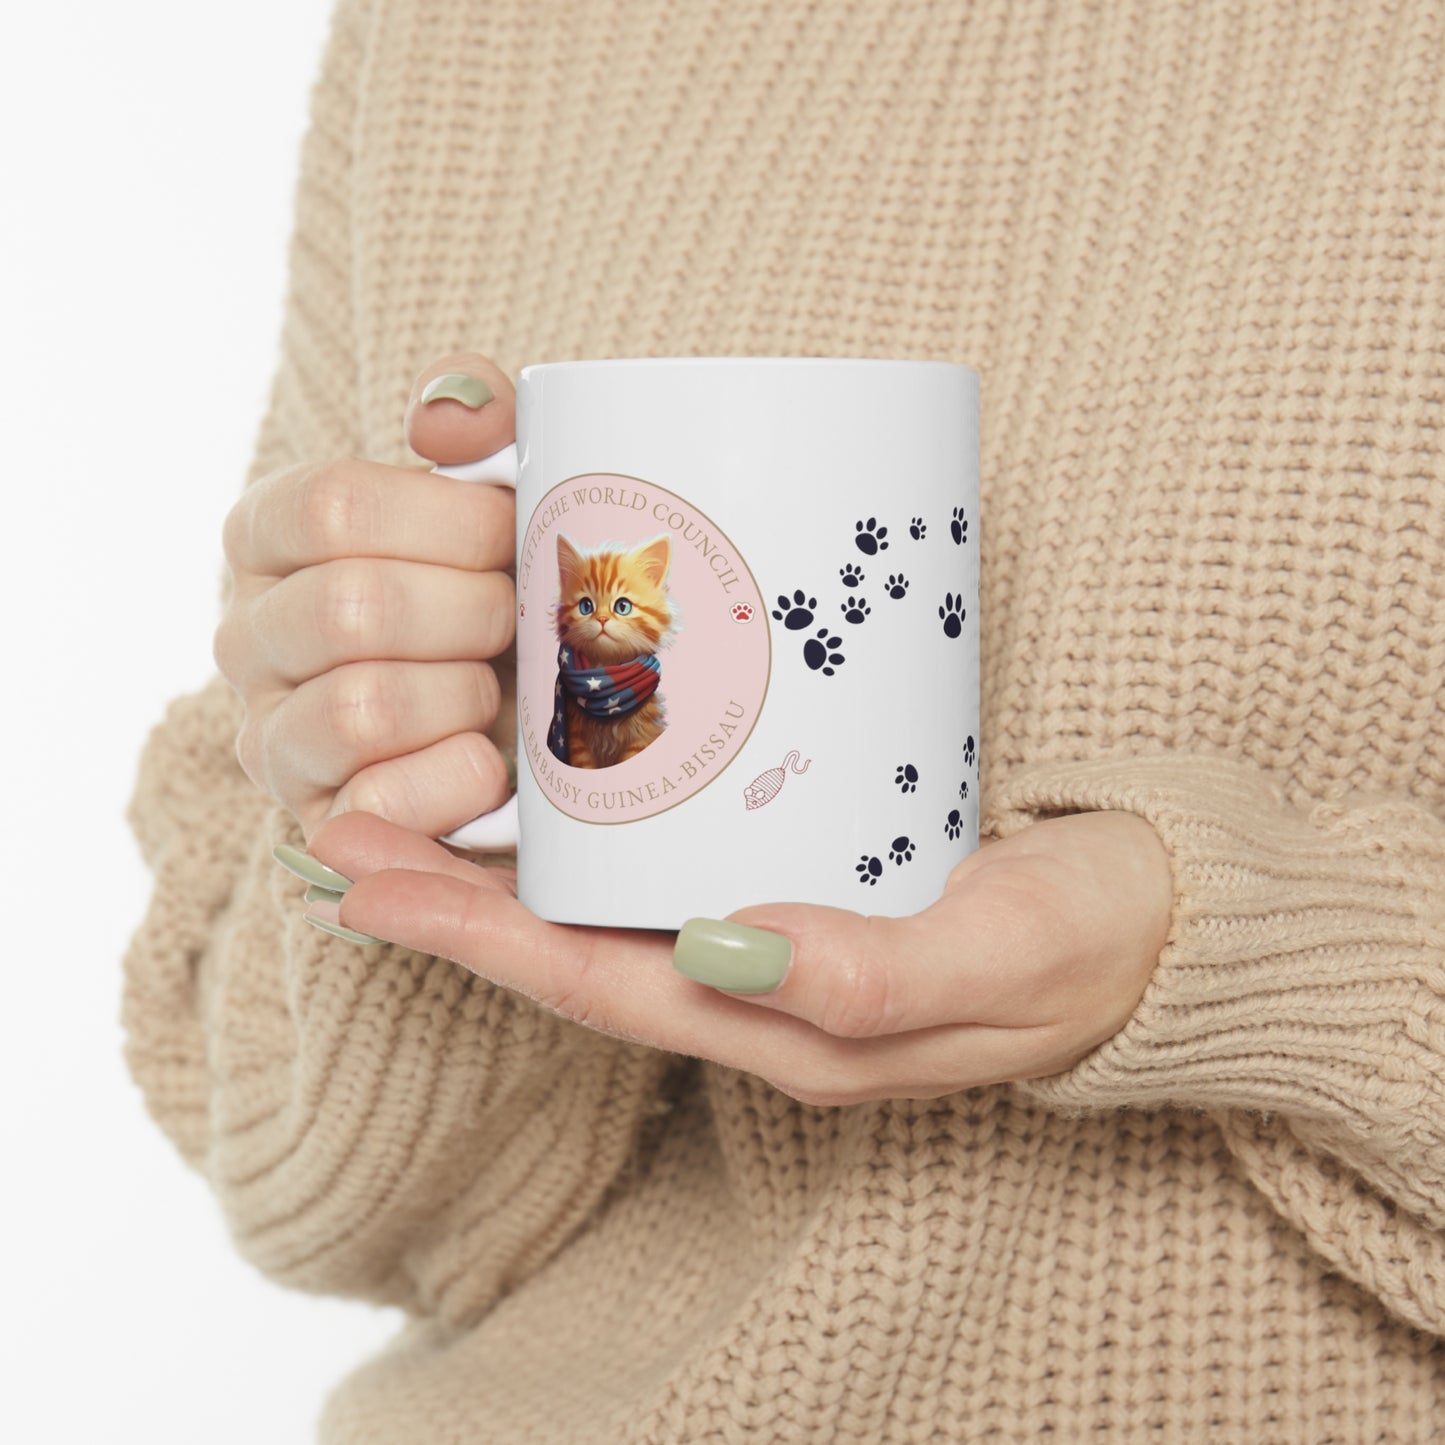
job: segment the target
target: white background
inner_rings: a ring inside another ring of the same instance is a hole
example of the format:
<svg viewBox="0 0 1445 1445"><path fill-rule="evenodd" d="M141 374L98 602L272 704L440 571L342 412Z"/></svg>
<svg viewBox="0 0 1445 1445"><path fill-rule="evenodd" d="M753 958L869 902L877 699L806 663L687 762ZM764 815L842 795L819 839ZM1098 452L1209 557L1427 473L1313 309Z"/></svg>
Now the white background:
<svg viewBox="0 0 1445 1445"><path fill-rule="evenodd" d="M0 395L3 430L0 743L3 747L3 1014L0 1020L0 1241L5 1253L0 1438L30 1445L212 1445L309 1442L327 1388L396 1329L399 1314L284 1292L235 1255L211 1195L149 1119L121 1061L120 957L145 908L149 882L122 816L141 744L169 698L208 678L221 574L220 527L241 483L276 357L297 152L329 14L327 0L72 2L7 6L0 49Z"/></svg>

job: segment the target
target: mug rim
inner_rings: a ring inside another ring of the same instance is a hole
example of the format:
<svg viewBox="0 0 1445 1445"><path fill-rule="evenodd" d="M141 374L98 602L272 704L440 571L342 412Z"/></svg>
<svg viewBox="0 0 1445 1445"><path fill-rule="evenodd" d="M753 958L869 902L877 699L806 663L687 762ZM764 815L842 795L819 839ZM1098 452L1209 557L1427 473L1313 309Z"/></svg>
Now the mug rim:
<svg viewBox="0 0 1445 1445"><path fill-rule="evenodd" d="M768 368L784 366L878 368L893 369L943 369L979 379L979 369L967 363L924 358L777 356L751 356L719 355L715 356L659 356L571 359L527 364L518 372L518 379L539 372L605 368L686 367L723 366L731 368L745 366Z"/></svg>

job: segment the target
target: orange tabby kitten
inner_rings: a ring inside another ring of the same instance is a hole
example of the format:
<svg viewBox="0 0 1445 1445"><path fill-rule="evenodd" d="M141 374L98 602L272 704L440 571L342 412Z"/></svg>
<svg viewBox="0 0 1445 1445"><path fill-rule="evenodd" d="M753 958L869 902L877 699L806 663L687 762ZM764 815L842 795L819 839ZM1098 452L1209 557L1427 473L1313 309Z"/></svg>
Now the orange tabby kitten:
<svg viewBox="0 0 1445 1445"><path fill-rule="evenodd" d="M632 758L656 740L665 727L664 705L656 690L661 670L655 652L669 640L676 620L666 585L670 561L670 538L665 534L630 551L608 546L586 555L559 533L557 538L560 594L555 617L560 642L556 708L548 746L555 755L576 768L606 768Z"/></svg>

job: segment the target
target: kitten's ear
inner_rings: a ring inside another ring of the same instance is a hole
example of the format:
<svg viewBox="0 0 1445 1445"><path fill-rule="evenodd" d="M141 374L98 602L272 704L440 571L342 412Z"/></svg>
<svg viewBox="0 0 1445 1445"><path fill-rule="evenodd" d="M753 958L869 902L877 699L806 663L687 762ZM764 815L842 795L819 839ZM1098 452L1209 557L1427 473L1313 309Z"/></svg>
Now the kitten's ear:
<svg viewBox="0 0 1445 1445"><path fill-rule="evenodd" d="M665 581L670 564L671 548L669 534L664 534L635 550L632 555L640 569L659 586Z"/></svg>
<svg viewBox="0 0 1445 1445"><path fill-rule="evenodd" d="M585 568L583 558L579 550L560 532L557 537L557 550L559 573L565 589L569 582L575 584L580 582L584 575Z"/></svg>

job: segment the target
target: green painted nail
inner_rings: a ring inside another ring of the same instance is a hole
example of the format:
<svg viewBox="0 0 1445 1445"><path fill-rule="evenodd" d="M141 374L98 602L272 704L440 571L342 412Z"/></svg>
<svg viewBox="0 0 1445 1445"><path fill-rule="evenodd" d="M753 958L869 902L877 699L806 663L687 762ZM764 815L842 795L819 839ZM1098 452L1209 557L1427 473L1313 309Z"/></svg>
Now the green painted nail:
<svg viewBox="0 0 1445 1445"><path fill-rule="evenodd" d="M304 901L308 904L319 902L326 902L339 904L345 893L324 888L313 884L308 887L304 896Z"/></svg>
<svg viewBox="0 0 1445 1445"><path fill-rule="evenodd" d="M685 922L676 940L673 963L679 972L704 984L737 992L759 993L772 991L781 983L790 965L792 954L792 942L783 935L726 921L697 918Z"/></svg>
<svg viewBox="0 0 1445 1445"><path fill-rule="evenodd" d="M494 393L482 379L463 373L448 373L437 377L427 384L421 395L422 405L441 399L453 399L475 410L494 398Z"/></svg>
<svg viewBox="0 0 1445 1445"><path fill-rule="evenodd" d="M313 917L308 914L303 914L304 921L321 930L343 939L359 944L372 944L384 942L383 940Z"/></svg>
<svg viewBox="0 0 1445 1445"><path fill-rule="evenodd" d="M502 749L502 755L507 771L507 780L509 792L515 792L517 788L518 772L517 756L513 749Z"/></svg>
<svg viewBox="0 0 1445 1445"><path fill-rule="evenodd" d="M337 892L343 893L352 886L352 881L323 865L306 853L289 845L279 845L273 848L273 858L291 873L309 883Z"/></svg>

